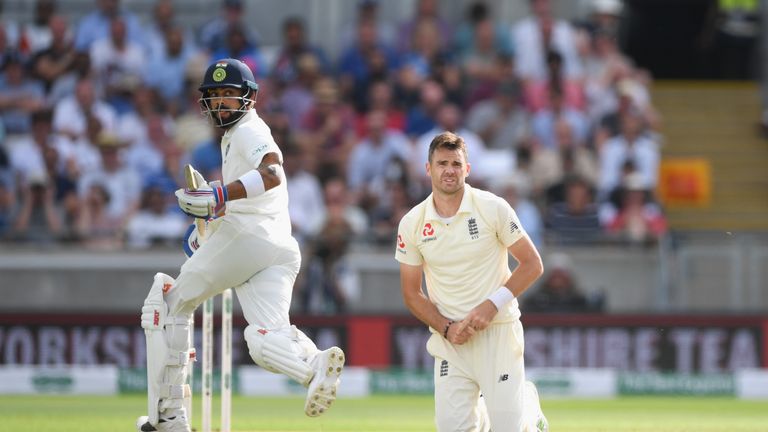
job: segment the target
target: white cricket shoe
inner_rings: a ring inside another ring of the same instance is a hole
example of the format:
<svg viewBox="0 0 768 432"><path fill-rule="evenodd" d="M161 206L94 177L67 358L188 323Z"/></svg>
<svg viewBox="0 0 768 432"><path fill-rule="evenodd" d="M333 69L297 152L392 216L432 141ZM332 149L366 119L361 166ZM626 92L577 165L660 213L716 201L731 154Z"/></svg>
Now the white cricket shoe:
<svg viewBox="0 0 768 432"><path fill-rule="evenodd" d="M533 414L535 422L533 432L548 432L549 430L548 422L541 409L541 407L537 389L534 383L530 381L525 381L525 391L526 403L531 403L535 410Z"/></svg>
<svg viewBox="0 0 768 432"><path fill-rule="evenodd" d="M161 432L192 432L186 417L183 415L179 415L170 419L160 419L157 426L152 426L149 422L148 416L142 416L138 418L136 425L139 432L150 432L154 431Z"/></svg>
<svg viewBox="0 0 768 432"><path fill-rule="evenodd" d="M309 384L305 406L305 414L311 417L315 417L319 416L329 409L331 405L335 400L340 379L340 375L343 369L345 360L344 352L339 347L332 347L317 354L311 363L316 373Z"/></svg>

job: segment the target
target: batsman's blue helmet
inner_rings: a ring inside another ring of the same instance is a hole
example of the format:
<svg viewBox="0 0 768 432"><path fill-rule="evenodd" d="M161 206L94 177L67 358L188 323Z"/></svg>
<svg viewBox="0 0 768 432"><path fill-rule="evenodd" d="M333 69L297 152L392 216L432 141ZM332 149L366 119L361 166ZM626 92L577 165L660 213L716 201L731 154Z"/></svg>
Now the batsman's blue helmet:
<svg viewBox="0 0 768 432"><path fill-rule="evenodd" d="M249 103L255 102L259 87L250 68L243 62L237 59L227 58L215 61L207 68L202 81L198 89L202 92L202 96L199 100L203 113L209 116L218 127L227 127L238 121L250 108ZM208 91L217 88L235 88L241 90L241 95L229 99L240 99L240 108L235 109L224 107L220 105L214 107L212 102L215 98L210 96ZM223 112L230 112L229 118L223 120L219 114Z"/></svg>

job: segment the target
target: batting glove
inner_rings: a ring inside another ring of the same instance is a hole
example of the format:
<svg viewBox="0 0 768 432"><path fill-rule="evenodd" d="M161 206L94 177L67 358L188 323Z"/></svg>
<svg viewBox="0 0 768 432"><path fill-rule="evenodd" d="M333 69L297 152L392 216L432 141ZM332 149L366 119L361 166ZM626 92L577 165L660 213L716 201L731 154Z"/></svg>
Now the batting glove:
<svg viewBox="0 0 768 432"><path fill-rule="evenodd" d="M215 216L215 209L225 203L228 198L228 193L225 187L218 185L212 188L208 185L205 185L194 192L186 188L178 189L175 193L181 210L188 215L198 218L208 219Z"/></svg>

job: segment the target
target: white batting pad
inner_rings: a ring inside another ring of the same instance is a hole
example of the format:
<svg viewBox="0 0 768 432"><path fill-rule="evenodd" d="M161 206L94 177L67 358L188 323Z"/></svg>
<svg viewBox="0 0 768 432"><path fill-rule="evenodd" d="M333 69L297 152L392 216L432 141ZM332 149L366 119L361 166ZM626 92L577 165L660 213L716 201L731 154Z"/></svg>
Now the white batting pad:
<svg viewBox="0 0 768 432"><path fill-rule="evenodd" d="M245 330L244 335L249 348L249 353L256 364L272 372L284 374L306 387L315 373L308 363L298 354L305 350L298 339L286 336L282 331L274 331L252 326L248 326ZM289 333L293 333L290 329L286 329Z"/></svg>
<svg viewBox="0 0 768 432"><path fill-rule="evenodd" d="M167 306L163 297L173 286L174 279L162 273L156 273L152 286L143 306L141 323L145 331L147 351L148 403L148 421L154 426L158 424L160 412L170 409L183 409L184 398L192 396L186 381L187 364L195 358L194 350L191 346L190 333L191 317L167 317Z"/></svg>

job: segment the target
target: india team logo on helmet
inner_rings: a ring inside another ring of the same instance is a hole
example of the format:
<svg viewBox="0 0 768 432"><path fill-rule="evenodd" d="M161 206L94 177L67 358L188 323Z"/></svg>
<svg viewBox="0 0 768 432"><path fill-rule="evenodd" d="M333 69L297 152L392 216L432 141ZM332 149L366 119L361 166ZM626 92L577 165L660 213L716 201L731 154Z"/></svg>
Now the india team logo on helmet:
<svg viewBox="0 0 768 432"><path fill-rule="evenodd" d="M202 112L210 118L217 127L227 127L236 123L252 107L255 102L259 87L250 68L242 61L231 58L218 60L209 66L203 77L203 81L198 88L203 93L199 101ZM234 96L222 96L213 92L217 89L224 89L226 88L240 89L239 94ZM231 103L224 103L235 99L238 103L238 107L233 107ZM225 112L228 115L222 116Z"/></svg>
<svg viewBox="0 0 768 432"><path fill-rule="evenodd" d="M220 82L224 80L226 77L226 73L225 69L220 68L216 68L218 69L215 69L212 75L212 79L216 82Z"/></svg>

